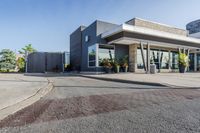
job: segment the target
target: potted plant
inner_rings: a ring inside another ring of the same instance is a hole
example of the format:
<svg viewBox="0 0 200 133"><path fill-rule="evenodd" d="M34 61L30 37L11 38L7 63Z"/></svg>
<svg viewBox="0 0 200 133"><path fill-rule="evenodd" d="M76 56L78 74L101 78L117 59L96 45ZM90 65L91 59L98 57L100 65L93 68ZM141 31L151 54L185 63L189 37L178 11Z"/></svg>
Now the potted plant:
<svg viewBox="0 0 200 133"><path fill-rule="evenodd" d="M181 73L185 73L186 69L189 65L189 57L184 53L179 52L178 58L179 72Z"/></svg>
<svg viewBox="0 0 200 133"><path fill-rule="evenodd" d="M118 59L115 59L114 64L114 69L115 73L119 73L120 69L120 67Z"/></svg>
<svg viewBox="0 0 200 133"><path fill-rule="evenodd" d="M106 73L111 73L112 71L113 66L112 65L111 61L107 58L106 58L102 60L102 64L104 67Z"/></svg>
<svg viewBox="0 0 200 133"><path fill-rule="evenodd" d="M124 71L124 72L128 72L128 56L127 55L123 57L122 62L122 67Z"/></svg>

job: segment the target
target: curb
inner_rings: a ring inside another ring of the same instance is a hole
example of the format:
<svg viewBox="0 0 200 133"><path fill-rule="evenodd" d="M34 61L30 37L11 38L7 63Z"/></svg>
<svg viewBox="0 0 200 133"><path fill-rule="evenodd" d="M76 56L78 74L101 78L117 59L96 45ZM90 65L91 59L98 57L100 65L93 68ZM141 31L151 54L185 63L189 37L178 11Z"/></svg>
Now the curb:
<svg viewBox="0 0 200 133"><path fill-rule="evenodd" d="M39 100L49 92L53 89L53 85L52 82L50 82L47 78L48 82L47 86L39 89L36 93L29 97L25 99L24 100L14 104L14 105L9 106L4 108L0 110L0 121L7 117L8 116L14 113L15 113L20 110L38 101Z"/></svg>
<svg viewBox="0 0 200 133"><path fill-rule="evenodd" d="M128 80L118 79L112 78L96 77L83 75L79 75L79 76L87 78L100 80L107 81L118 82L123 83L136 84L143 85L147 85L159 87L166 87L170 89L200 89L199 87L194 87L180 86L172 85L165 83L153 83L149 82L135 81Z"/></svg>
<svg viewBox="0 0 200 133"><path fill-rule="evenodd" d="M170 87L165 85L164 84L158 83L145 82L137 81L126 80L120 79L111 78L97 77L82 75L79 76L83 77L88 78L101 80L108 81L116 82L125 83L135 84L144 85L156 86L161 87Z"/></svg>

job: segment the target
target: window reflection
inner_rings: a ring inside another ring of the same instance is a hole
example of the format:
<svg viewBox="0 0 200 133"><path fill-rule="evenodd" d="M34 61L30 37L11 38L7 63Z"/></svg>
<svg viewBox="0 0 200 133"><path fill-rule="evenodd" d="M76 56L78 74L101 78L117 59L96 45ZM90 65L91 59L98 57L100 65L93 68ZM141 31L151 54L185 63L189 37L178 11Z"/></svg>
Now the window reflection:
<svg viewBox="0 0 200 133"><path fill-rule="evenodd" d="M144 69L144 65L141 52L141 49L137 49L137 68L140 69ZM144 60L146 60L146 49L144 49Z"/></svg>
<svg viewBox="0 0 200 133"><path fill-rule="evenodd" d="M150 64L155 64L157 69L160 69L160 60L159 62L160 58L160 52L157 50L150 50Z"/></svg>
<svg viewBox="0 0 200 133"><path fill-rule="evenodd" d="M91 67L96 66L96 45L91 45L93 46L89 46L88 49L88 63L89 61L88 65Z"/></svg>
<svg viewBox="0 0 200 133"><path fill-rule="evenodd" d="M167 51L162 51L161 52L160 51L161 55L160 59L161 57L160 61L161 60L160 64L161 62L161 69L169 69L169 52Z"/></svg>
<svg viewBox="0 0 200 133"><path fill-rule="evenodd" d="M103 66L102 61L104 59L108 59L113 60L115 55L114 52L114 46L112 45L99 45L98 54L99 62L99 66Z"/></svg>
<svg viewBox="0 0 200 133"><path fill-rule="evenodd" d="M150 64L155 64L157 69L169 69L170 67L173 69L178 69L178 53L176 52L170 52L169 54L169 51L155 49L151 49L150 52ZM142 58L141 49L137 49L137 68L140 69L144 69L144 66ZM144 49L144 58L146 62L146 49ZM171 62L171 67L170 65L170 60Z"/></svg>
<svg viewBox="0 0 200 133"><path fill-rule="evenodd" d="M197 70L200 71L200 54L197 54Z"/></svg>
<svg viewBox="0 0 200 133"><path fill-rule="evenodd" d="M178 52L171 52L170 55L171 60L170 58L171 62L172 61L171 65L171 69L178 69Z"/></svg>

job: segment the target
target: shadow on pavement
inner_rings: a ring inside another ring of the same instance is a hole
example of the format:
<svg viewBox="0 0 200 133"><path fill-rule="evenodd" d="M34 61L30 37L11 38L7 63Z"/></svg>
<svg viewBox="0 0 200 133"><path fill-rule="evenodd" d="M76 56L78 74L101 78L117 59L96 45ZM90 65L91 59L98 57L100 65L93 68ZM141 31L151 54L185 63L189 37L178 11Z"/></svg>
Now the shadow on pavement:
<svg viewBox="0 0 200 133"><path fill-rule="evenodd" d="M122 86L116 87L118 86L62 86L56 85L53 87L63 88L67 88L65 89L70 88L101 88L99 89L104 88L108 89L106 88L114 89L171 89L173 88L167 87L163 87L153 86L149 86L145 87L141 86L132 87Z"/></svg>

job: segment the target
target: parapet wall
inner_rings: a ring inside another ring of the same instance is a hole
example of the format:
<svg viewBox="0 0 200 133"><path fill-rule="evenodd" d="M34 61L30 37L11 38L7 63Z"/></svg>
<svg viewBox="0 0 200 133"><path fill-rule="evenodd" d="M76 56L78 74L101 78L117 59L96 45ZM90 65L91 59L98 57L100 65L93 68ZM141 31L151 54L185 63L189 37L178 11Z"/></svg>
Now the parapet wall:
<svg viewBox="0 0 200 133"><path fill-rule="evenodd" d="M163 24L158 23L145 20L137 18L133 18L135 19L132 19L125 23L132 25L143 27L155 30L162 31L166 32L180 35L187 36L187 30L181 29L174 27Z"/></svg>

